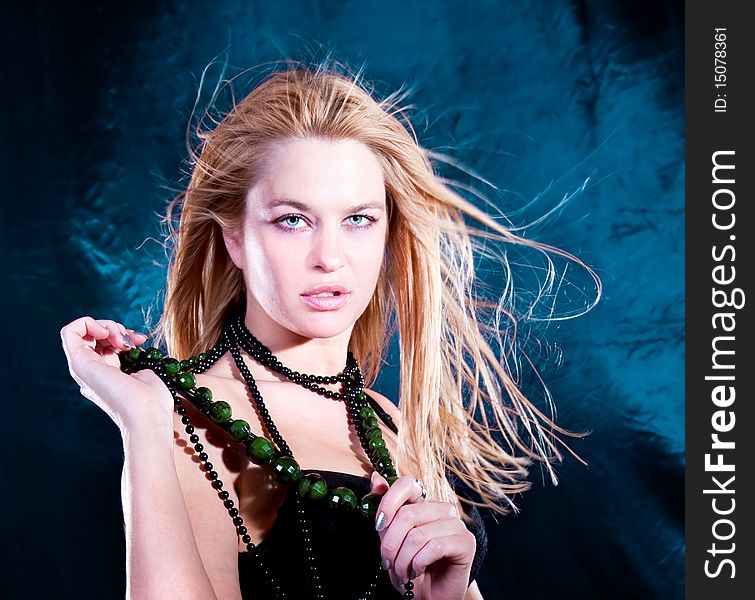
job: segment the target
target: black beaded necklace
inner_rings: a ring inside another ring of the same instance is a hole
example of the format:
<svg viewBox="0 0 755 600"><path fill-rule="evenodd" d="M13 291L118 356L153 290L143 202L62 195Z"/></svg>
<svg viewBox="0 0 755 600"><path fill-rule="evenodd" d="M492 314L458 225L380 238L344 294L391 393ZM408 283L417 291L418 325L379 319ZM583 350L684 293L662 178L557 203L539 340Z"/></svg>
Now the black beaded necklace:
<svg viewBox="0 0 755 600"><path fill-rule="evenodd" d="M385 444L379 424L363 390L364 380L354 355L348 351L346 366L342 373L332 376L309 375L293 371L281 363L272 352L246 329L243 313L228 321L218 344L209 350L181 361L164 355L158 348L143 349L135 348L120 354L121 368L126 374L149 368L161 377L173 396L175 407L213 487L224 504L248 552L254 568L265 581L275 598L282 599L290 597L280 585L280 578L266 565L257 547L252 541L243 520L209 459L182 402L181 395L223 429L234 441L244 444L248 458L257 465L270 464L277 482L284 484L297 484L298 492L294 497L298 522L304 543L304 555L309 584L316 598L325 599L328 595L320 576L303 500L320 501L327 499L327 505L334 510L347 512L356 511L366 518L374 518L380 496L369 492L358 501L357 496L350 488L343 486L329 491L324 477L315 472L302 475L290 449L272 420L254 379L242 357L239 347L262 365L295 383L327 397L344 401L352 424L362 447L376 470L392 484L397 479L397 473ZM241 419L233 419L230 405L222 400L213 401L211 389L196 386L195 375L205 371L229 351L251 394L252 402L275 446L266 437L253 435L248 423ZM359 600L367 600L374 595L381 572L380 567ZM404 599L414 598L412 580L405 584ZM342 383L342 392L335 392L319 385Z"/></svg>

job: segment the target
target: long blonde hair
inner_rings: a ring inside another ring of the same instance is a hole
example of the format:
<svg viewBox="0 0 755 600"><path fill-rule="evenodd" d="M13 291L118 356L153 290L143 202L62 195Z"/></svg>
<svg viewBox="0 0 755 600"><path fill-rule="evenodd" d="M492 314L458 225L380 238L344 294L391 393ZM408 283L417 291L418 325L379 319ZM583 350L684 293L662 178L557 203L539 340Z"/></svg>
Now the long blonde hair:
<svg viewBox="0 0 755 600"><path fill-rule="evenodd" d="M455 185L434 173L433 162L444 157L421 147L402 102L406 95L399 91L377 101L360 77L338 63L325 62L313 68L288 61L283 68L268 74L211 129L197 132L200 142L191 155L191 176L187 188L170 201L164 220L171 251L162 315L155 331L158 345L164 344L169 354L182 359L216 345L228 314L244 305L246 292L241 271L231 261L222 239L222 228L240 227L246 193L264 172L268 147L279 140L310 138L358 140L372 150L382 164L389 215L386 258L372 300L354 326L350 347L363 369L367 388L374 384L393 335L398 332L400 355L399 403L401 418L395 461L400 474L412 474L425 482L430 498L453 503L463 516L460 501L476 504L503 513L516 508L511 497L529 488L526 467L533 461L543 462L556 482L551 463L561 459L558 434L574 435L558 426L531 402L516 384L503 348L514 349L517 331L508 261L502 260L506 291L493 301L482 298L474 261L492 242L522 246L563 257L584 267L596 283L596 303L601 290L599 277L579 259L559 249L520 237L452 189ZM459 499L446 477L451 472L480 500ZM175 211L181 214L176 228Z"/></svg>

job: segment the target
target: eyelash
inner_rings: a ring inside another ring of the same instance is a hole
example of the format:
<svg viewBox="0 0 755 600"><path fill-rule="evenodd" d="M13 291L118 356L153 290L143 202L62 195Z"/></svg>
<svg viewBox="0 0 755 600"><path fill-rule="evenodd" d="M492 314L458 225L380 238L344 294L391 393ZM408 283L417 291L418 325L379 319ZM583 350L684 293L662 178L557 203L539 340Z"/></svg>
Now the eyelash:
<svg viewBox="0 0 755 600"><path fill-rule="evenodd" d="M299 214L289 214L281 217L274 222L284 230L293 232L302 230L302 227L290 227L285 225L284 222L289 219L294 218L304 220L303 216ZM346 218L349 219L356 217L361 217L367 220L369 223L365 225L350 225L349 228L355 230L362 230L369 229L377 220L377 218L364 214L353 214Z"/></svg>

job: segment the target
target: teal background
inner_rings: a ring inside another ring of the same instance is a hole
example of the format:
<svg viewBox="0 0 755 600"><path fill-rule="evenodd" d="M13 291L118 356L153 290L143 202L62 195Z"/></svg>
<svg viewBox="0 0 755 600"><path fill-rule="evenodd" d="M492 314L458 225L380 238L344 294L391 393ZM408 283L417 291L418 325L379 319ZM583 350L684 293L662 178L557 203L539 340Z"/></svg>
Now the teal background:
<svg viewBox="0 0 755 600"><path fill-rule="evenodd" d="M489 552L478 581L485 598L528 599L681 598L683 594L684 202L683 27L681 2L547 2L286 2L18 3L6 9L3 111L3 277L7 290L2 326L7 335L4 405L12 458L5 473L1 597L109 598L124 597L124 551L119 489L122 454L118 432L106 416L81 396L68 374L58 335L61 326L82 314L115 319L138 328L162 283L164 254L153 238L159 238L157 216L181 181L185 131L203 69L210 63L200 106L227 62L226 76L265 61L323 55L323 47L354 67L365 63L365 76L385 92L413 83L413 103L425 114L416 124L424 145L455 156L500 190L484 189L521 227L552 211L543 223L526 228L526 236L570 250L598 271L605 288L601 304L582 318L552 322L535 330L543 344L530 347L556 401L560 425L593 434L571 445L589 464L587 469L570 457L558 468L561 485L554 487L534 469L534 490L519 498L520 515L495 520L488 514ZM565 312L585 302L576 271L575 287L562 298ZM378 389L395 399L395 369L386 369Z"/></svg>

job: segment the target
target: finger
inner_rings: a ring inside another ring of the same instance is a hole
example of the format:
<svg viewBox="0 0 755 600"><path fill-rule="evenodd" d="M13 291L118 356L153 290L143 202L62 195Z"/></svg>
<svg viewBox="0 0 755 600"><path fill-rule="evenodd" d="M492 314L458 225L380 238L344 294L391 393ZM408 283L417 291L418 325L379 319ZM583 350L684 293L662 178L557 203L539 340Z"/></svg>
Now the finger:
<svg viewBox="0 0 755 600"><path fill-rule="evenodd" d="M390 524L397 511L404 503L416 501L420 495L420 491L418 486L414 477L408 476L401 476L390 487L381 500L376 513L376 522L375 526L377 531L381 531Z"/></svg>
<svg viewBox="0 0 755 600"><path fill-rule="evenodd" d="M408 544L414 551L411 556L428 540L421 535L428 532L423 526L437 522L444 522L444 528L439 534L447 535L457 530L462 531L466 527L457 516L451 504L440 502L425 502L416 504L406 504L401 507L390 525L380 533L380 551L383 564L388 568L395 564L400 552Z"/></svg>
<svg viewBox="0 0 755 600"><path fill-rule="evenodd" d="M140 345L144 343L149 337L148 335L131 329L127 329L128 334L132 342L136 345Z"/></svg>
<svg viewBox="0 0 755 600"><path fill-rule="evenodd" d="M397 576L407 577L402 581L407 581L423 575L431 565L442 559L462 567L471 568L476 548L476 540L473 534L466 529L462 532L457 532L449 535L431 536L425 544L410 558L405 557L403 546L397 561ZM407 556L412 550L407 548Z"/></svg>
<svg viewBox="0 0 755 600"><path fill-rule="evenodd" d="M90 349L92 345L86 345L82 343L86 340L95 342L102 339L107 339L110 335L109 329L91 317L87 316L75 320L62 328L60 333L64 351L70 360L72 353L79 351L84 345Z"/></svg>
<svg viewBox="0 0 755 600"><path fill-rule="evenodd" d="M373 471L371 477L371 492L382 496L387 492L390 487L390 485L386 479L380 475L377 471Z"/></svg>
<svg viewBox="0 0 755 600"><path fill-rule="evenodd" d="M133 343L130 339L126 341L127 332L125 327L121 324L112 320L102 319L97 321L102 325L108 328L111 334L107 339L110 346L117 350L124 350L133 347ZM103 340L102 346L107 347Z"/></svg>

